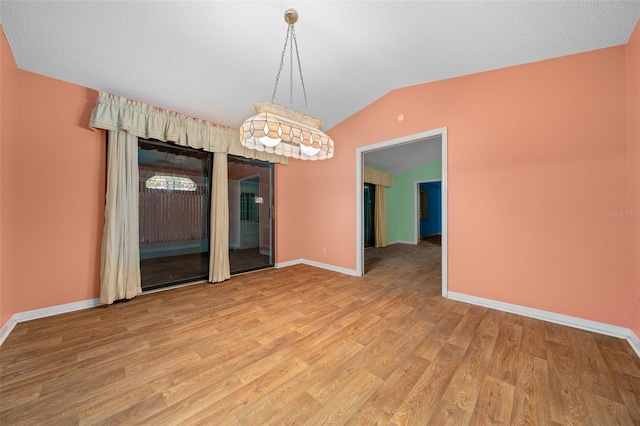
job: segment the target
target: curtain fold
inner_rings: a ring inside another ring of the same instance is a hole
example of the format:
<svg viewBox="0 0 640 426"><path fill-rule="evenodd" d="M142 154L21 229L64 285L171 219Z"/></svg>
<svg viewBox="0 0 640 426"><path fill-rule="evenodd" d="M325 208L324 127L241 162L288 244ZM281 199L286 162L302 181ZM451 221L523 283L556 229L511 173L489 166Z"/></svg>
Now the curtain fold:
<svg viewBox="0 0 640 426"><path fill-rule="evenodd" d="M375 247L386 247L388 244L387 223L386 208L386 187L381 185L376 185L375 190L375 203L374 216L375 238Z"/></svg>
<svg viewBox="0 0 640 426"><path fill-rule="evenodd" d="M105 92L100 92L90 120L89 127L116 131L123 130L137 137L157 139L163 141L216 153L221 152L253 159L257 159L274 163L289 164L288 158L282 155L246 149L240 142L239 130L212 124L206 121L170 111L157 108L146 104L110 94Z"/></svg>
<svg viewBox="0 0 640 426"><path fill-rule="evenodd" d="M141 286L139 248L139 188L138 165L138 148L137 137L123 131L108 131L107 176L107 186L104 227L101 258L101 278L100 299L101 303L110 304L116 300L133 298L142 291Z"/></svg>
<svg viewBox="0 0 640 426"><path fill-rule="evenodd" d="M209 234L210 248L209 281L213 283L220 282L230 278L229 249L229 217L228 194L228 172L227 155L223 153L214 153L212 177L211 209L210 220L210 236Z"/></svg>
<svg viewBox="0 0 640 426"><path fill-rule="evenodd" d="M365 166L363 172L364 183L369 183L377 185L381 185L387 187L393 187L393 176L389 173L374 169Z"/></svg>

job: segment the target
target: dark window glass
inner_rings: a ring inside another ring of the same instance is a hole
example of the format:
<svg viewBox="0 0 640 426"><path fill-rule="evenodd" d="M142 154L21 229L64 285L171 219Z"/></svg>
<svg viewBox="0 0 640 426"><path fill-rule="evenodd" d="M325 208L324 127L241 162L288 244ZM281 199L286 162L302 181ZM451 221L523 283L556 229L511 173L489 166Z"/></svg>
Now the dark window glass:
<svg viewBox="0 0 640 426"><path fill-rule="evenodd" d="M204 151L187 148L161 142L140 139L138 154L139 171L140 251L142 289L147 290L164 286L207 279L209 270L209 249L210 185L212 154Z"/></svg>

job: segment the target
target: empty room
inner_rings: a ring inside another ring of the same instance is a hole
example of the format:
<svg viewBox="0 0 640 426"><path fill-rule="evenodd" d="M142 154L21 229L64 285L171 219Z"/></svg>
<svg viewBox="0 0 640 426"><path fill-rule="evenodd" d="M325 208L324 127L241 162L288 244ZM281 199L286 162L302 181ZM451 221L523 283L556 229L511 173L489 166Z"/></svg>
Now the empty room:
<svg viewBox="0 0 640 426"><path fill-rule="evenodd" d="M337 424L420 425L640 425L640 1L608 1L355 1L351 2L147 1L1 1L0 9L0 425L128 424L303 425Z"/></svg>

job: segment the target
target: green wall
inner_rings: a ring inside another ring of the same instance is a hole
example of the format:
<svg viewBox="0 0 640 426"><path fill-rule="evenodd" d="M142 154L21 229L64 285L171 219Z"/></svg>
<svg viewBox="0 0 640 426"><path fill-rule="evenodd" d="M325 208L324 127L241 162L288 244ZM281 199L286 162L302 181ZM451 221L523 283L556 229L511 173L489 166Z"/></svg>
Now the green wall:
<svg viewBox="0 0 640 426"><path fill-rule="evenodd" d="M442 161L438 161L398 174L393 174L393 187L386 189L387 222L388 236L388 242L414 242L414 195L416 190L414 186L414 181L437 180L442 179Z"/></svg>

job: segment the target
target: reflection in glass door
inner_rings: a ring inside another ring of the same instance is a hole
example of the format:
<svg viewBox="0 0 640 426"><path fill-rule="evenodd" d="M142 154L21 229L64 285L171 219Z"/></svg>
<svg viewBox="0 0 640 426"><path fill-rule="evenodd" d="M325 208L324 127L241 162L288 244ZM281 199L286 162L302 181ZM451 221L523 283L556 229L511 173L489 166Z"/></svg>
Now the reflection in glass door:
<svg viewBox="0 0 640 426"><path fill-rule="evenodd" d="M273 266L274 262L273 249L273 234L272 217L273 195L273 165L267 162L246 159L238 157L228 156L229 214L229 257L231 274L239 273Z"/></svg>
<svg viewBox="0 0 640 426"><path fill-rule="evenodd" d="M156 141L140 139L138 153L139 183L139 215L140 259L142 290L148 290L175 284L201 280L208 278L209 264L209 240L211 153Z"/></svg>

